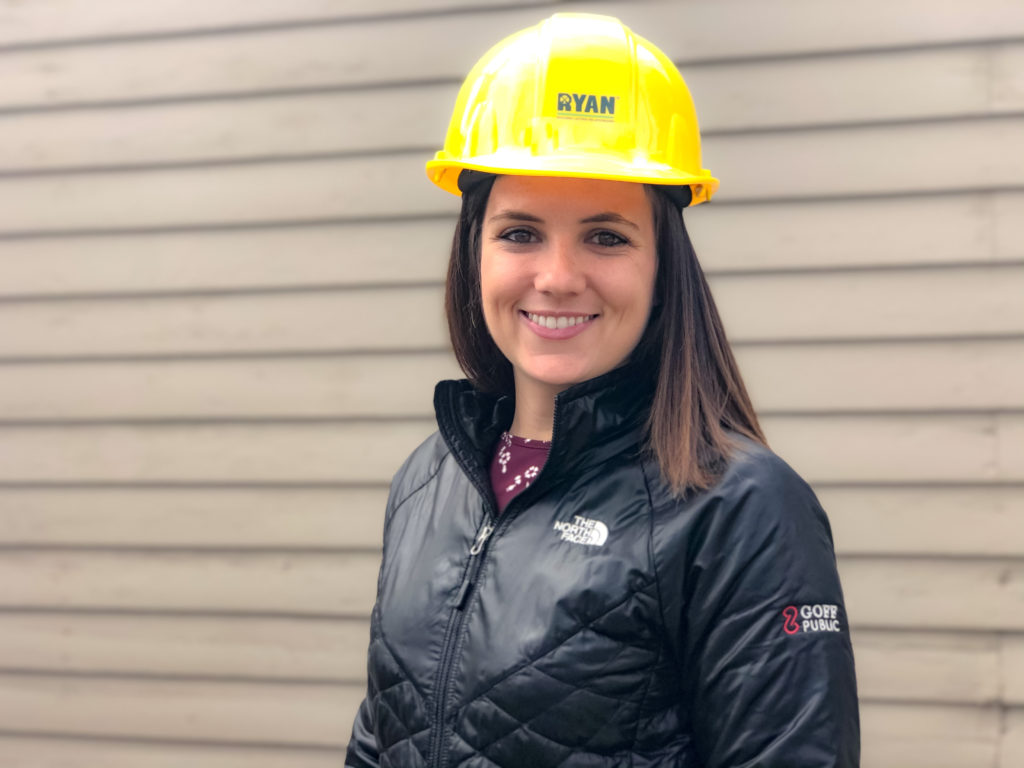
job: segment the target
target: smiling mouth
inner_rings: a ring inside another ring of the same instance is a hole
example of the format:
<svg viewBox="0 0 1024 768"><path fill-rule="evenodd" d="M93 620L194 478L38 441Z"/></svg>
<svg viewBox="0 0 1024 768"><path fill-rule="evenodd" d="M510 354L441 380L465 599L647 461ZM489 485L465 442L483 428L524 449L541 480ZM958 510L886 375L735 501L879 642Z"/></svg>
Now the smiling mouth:
<svg viewBox="0 0 1024 768"><path fill-rule="evenodd" d="M561 316L546 315L521 311L523 315L527 317L534 323L542 327L550 329L562 329L583 324L599 316L595 314L588 314L572 316L559 315Z"/></svg>

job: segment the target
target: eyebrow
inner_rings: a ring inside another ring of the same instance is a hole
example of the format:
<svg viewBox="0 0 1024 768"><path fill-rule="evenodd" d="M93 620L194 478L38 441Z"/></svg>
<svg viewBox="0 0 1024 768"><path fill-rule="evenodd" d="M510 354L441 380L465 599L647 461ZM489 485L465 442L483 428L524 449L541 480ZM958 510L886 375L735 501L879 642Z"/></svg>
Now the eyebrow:
<svg viewBox="0 0 1024 768"><path fill-rule="evenodd" d="M490 218L490 221L504 220L527 221L537 223L543 223L543 219L534 215L522 211L508 210L496 214Z"/></svg>
<svg viewBox="0 0 1024 768"><path fill-rule="evenodd" d="M602 212L580 220L580 223L615 223L629 226L640 231L639 225L615 212ZM544 219L529 213L521 211L510 210L498 213L491 217L490 221L508 220L544 223Z"/></svg>
<svg viewBox="0 0 1024 768"><path fill-rule="evenodd" d="M611 223L616 223L632 227L637 230L640 230L640 227L632 221L615 212L604 212L582 219L580 223L600 223L604 222Z"/></svg>

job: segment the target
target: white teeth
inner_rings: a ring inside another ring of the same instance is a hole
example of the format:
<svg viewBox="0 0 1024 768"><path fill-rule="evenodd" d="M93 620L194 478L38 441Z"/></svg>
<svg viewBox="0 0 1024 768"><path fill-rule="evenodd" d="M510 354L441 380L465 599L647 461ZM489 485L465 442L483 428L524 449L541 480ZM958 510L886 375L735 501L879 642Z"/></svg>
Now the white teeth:
<svg viewBox="0 0 1024 768"><path fill-rule="evenodd" d="M584 315L572 317L561 316L557 317L553 316L546 316L533 313L526 313L531 321L541 326L551 329L561 329L585 323L591 319L592 315Z"/></svg>

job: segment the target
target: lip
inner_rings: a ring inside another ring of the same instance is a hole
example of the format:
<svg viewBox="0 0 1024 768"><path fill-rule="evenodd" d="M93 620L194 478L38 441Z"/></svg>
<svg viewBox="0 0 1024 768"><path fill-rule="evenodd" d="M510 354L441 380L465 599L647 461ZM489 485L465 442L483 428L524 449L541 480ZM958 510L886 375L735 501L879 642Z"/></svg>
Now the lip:
<svg viewBox="0 0 1024 768"><path fill-rule="evenodd" d="M590 319L581 324L553 329L537 324L528 317L526 310L519 310L520 320L524 323L536 334L542 338L552 340L563 340L575 337L591 327L599 315L583 312L535 312L532 314L540 314L553 317L577 317L590 314Z"/></svg>

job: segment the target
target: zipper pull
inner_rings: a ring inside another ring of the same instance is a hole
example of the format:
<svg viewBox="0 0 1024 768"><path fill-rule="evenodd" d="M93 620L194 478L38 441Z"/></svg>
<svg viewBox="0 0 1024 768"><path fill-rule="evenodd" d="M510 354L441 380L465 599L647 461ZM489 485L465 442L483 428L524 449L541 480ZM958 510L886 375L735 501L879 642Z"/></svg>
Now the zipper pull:
<svg viewBox="0 0 1024 768"><path fill-rule="evenodd" d="M484 525L480 530L474 543L470 550L470 555L475 556L479 554L482 549L484 544L493 532L494 528L490 525Z"/></svg>
<svg viewBox="0 0 1024 768"><path fill-rule="evenodd" d="M456 598L456 606L459 611L463 610L475 577L476 569L475 564L471 561L467 568L458 594ZM479 531L473 545L470 550L470 556L473 558L480 554L486 541L493 532L494 528L490 525L484 525Z"/></svg>

